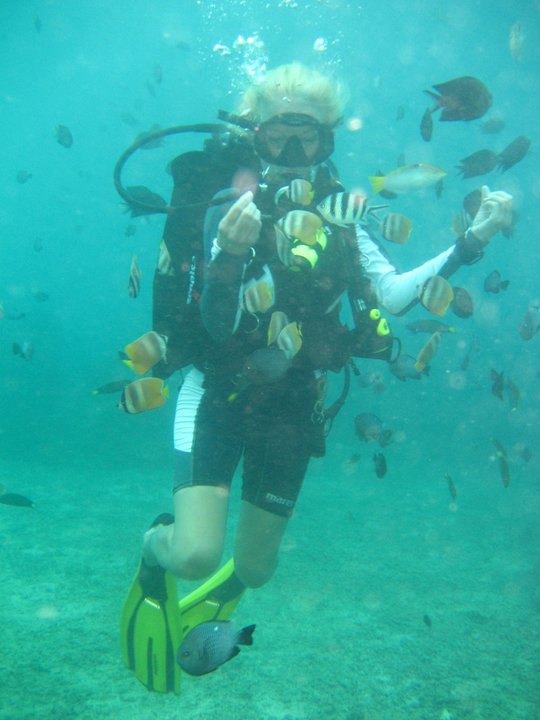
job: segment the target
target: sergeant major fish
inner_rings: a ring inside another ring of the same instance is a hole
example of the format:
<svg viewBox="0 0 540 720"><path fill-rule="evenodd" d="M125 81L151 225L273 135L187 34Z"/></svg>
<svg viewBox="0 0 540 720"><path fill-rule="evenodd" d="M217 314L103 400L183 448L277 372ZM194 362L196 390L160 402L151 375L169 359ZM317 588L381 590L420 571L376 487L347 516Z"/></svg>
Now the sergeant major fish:
<svg viewBox="0 0 540 720"><path fill-rule="evenodd" d="M340 192L328 196L317 205L317 209L326 221L339 226L344 227L357 223L366 224L365 218L369 214L373 214L378 210L387 207L386 205L368 206L366 197L358 193L346 192Z"/></svg>

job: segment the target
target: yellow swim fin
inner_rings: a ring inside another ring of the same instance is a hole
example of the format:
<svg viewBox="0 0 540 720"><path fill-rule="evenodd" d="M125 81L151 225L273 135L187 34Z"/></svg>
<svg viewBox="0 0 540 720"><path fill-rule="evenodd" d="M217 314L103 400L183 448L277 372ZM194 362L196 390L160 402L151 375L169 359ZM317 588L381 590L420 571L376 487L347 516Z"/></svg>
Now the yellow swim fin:
<svg viewBox="0 0 540 720"><path fill-rule="evenodd" d="M138 680L150 691L179 693L181 671L176 662L176 652L181 640L180 625L180 618L175 577L158 566L154 567L147 566L142 559L125 601L121 614L120 629L122 652L126 666L133 671ZM174 519L170 514L157 517L153 524L170 524Z"/></svg>
<svg viewBox="0 0 540 720"><path fill-rule="evenodd" d="M198 588L179 601L178 605L180 612L180 628L181 640L195 626L204 622L216 620L225 620L229 618L240 601L245 591L245 587L234 573L234 561L232 557L224 566Z"/></svg>

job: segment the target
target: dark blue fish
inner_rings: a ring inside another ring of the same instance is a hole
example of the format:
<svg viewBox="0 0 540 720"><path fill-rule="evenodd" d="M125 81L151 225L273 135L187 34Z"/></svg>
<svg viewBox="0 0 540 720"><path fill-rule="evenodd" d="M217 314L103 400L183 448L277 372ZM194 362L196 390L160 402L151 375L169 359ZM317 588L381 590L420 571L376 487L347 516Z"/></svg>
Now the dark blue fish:
<svg viewBox="0 0 540 720"><path fill-rule="evenodd" d="M484 291L494 294L498 294L502 290L506 290L511 282L508 280L502 280L500 272L498 270L494 270L484 279Z"/></svg>
<svg viewBox="0 0 540 720"><path fill-rule="evenodd" d="M375 472L378 478L384 477L387 471L387 465L386 460L382 452L377 452L379 453L374 453L373 457Z"/></svg>
<svg viewBox="0 0 540 720"><path fill-rule="evenodd" d="M0 496L0 503L19 507L25 507L34 508L34 502L28 498L22 495L14 493L5 493Z"/></svg>
<svg viewBox="0 0 540 720"><path fill-rule="evenodd" d="M146 186L129 186L126 189L135 202L133 203L125 202L126 207L125 212L129 212L132 218L161 212L159 208L164 208L167 204L164 198L148 189ZM141 207L135 203L140 202L150 206L147 208ZM151 209L152 206L156 209Z"/></svg>
<svg viewBox="0 0 540 720"><path fill-rule="evenodd" d="M492 387L491 391L493 395L494 395L503 401L504 379L504 372L498 373L496 370L492 369L491 372Z"/></svg>
<svg viewBox="0 0 540 720"><path fill-rule="evenodd" d="M177 662L182 669L189 674L198 676L210 673L240 653L239 645L253 645L253 640L252 636L256 626L250 625L238 631L233 623L229 621L209 621L197 625L186 635L177 652Z"/></svg>
<svg viewBox="0 0 540 720"><path fill-rule="evenodd" d="M427 108L422 118L420 126L420 130L421 136L424 140L424 141L428 142L432 139L433 125L432 112L430 108Z"/></svg>
<svg viewBox="0 0 540 720"><path fill-rule="evenodd" d="M68 127L63 125L57 125L55 132L56 139L59 144L68 149L73 145L73 137Z"/></svg>

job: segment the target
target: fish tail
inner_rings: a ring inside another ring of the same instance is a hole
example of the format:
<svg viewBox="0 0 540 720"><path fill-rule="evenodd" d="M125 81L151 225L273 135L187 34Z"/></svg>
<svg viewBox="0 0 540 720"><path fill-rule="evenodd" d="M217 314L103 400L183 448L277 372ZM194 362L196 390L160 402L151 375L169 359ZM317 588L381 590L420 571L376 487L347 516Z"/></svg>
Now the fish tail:
<svg viewBox="0 0 540 720"><path fill-rule="evenodd" d="M247 645L253 645L253 639L252 635L257 625L253 624L242 628L239 634L237 641L238 644Z"/></svg>
<svg viewBox="0 0 540 720"><path fill-rule="evenodd" d="M127 367L136 372L135 365L134 361L133 361L130 359L123 359L122 361Z"/></svg>
<svg viewBox="0 0 540 720"><path fill-rule="evenodd" d="M505 280L501 282L500 281L499 288L502 290L507 290L508 287L510 283L510 280Z"/></svg>
<svg viewBox="0 0 540 720"><path fill-rule="evenodd" d="M384 176L369 176L369 180L375 192L378 193L382 190L384 189L384 180L385 180Z"/></svg>

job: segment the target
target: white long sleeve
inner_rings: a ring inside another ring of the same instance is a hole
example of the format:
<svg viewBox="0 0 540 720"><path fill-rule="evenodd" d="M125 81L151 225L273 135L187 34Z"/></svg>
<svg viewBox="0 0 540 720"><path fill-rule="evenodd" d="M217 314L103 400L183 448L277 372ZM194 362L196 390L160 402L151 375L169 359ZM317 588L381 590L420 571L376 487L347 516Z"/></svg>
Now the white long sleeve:
<svg viewBox="0 0 540 720"><path fill-rule="evenodd" d="M444 265L454 249L454 245L430 260L412 270L403 273L399 273L361 226L357 226L356 231L358 245L361 255L362 266L367 277L371 282L378 300L382 307L392 314L398 314L418 296L418 290L428 278L435 276Z"/></svg>

